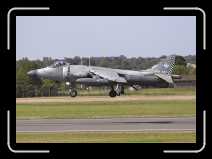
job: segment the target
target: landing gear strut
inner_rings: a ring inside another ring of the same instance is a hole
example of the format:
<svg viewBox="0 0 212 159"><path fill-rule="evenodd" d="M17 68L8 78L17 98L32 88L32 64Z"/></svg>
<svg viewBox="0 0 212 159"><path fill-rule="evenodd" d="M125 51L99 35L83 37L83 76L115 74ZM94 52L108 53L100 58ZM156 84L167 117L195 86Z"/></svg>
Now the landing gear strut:
<svg viewBox="0 0 212 159"><path fill-rule="evenodd" d="M111 87L111 91L109 92L109 96L112 97L121 96L119 95L124 94L124 86L122 85L117 84L117 88L116 86L115 91L112 85Z"/></svg>
<svg viewBox="0 0 212 159"><path fill-rule="evenodd" d="M118 96L122 95L123 93L124 95L124 86L119 84L118 83L115 89L117 97Z"/></svg>

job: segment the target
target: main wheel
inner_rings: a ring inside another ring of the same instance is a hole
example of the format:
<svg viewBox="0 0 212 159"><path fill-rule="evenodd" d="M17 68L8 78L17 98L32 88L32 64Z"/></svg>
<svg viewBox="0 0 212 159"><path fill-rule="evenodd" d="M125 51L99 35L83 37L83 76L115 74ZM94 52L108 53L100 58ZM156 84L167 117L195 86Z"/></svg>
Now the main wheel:
<svg viewBox="0 0 212 159"><path fill-rule="evenodd" d="M77 91L75 90L70 90L69 95L72 97L76 97L77 95Z"/></svg>
<svg viewBox="0 0 212 159"><path fill-rule="evenodd" d="M117 93L116 95L116 91L112 90L109 92L109 96L112 97L116 97Z"/></svg>

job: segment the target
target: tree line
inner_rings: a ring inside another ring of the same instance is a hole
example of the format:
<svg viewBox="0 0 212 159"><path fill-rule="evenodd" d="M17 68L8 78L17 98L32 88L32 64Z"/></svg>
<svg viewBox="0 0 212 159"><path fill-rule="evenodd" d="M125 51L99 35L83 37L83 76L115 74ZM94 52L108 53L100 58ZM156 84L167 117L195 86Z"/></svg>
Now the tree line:
<svg viewBox="0 0 212 159"><path fill-rule="evenodd" d="M22 97L45 96L49 96L64 95L66 88L65 83L58 83L54 81L37 79L35 80L31 79L27 74L28 70L36 69L48 66L58 59L53 59L49 57L45 57L41 60L30 60L27 58L23 58L16 61L16 97ZM158 58L154 57L150 57L146 58L142 57L137 57L128 58L123 55L116 57L90 57L90 66L98 66L114 68L122 69L139 70L147 69L156 64L162 59L167 56L162 56ZM176 57L176 66L173 72L176 74L195 77L196 73L196 69L185 66L188 63L196 64L196 55L190 55L185 57L179 56ZM64 60L73 65L83 64L84 65L89 65L89 58L87 57L81 58L78 56L71 58L64 58Z"/></svg>

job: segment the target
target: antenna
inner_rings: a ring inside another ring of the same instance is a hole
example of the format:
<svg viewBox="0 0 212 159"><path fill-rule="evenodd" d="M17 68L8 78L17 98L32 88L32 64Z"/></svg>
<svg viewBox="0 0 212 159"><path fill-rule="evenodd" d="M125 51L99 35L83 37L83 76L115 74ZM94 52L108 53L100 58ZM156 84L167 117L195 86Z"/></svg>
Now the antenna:
<svg viewBox="0 0 212 159"><path fill-rule="evenodd" d="M83 65L83 60L81 55L81 65ZM82 86L84 85L80 84L81 89L84 87Z"/></svg>
<svg viewBox="0 0 212 159"><path fill-rule="evenodd" d="M82 55L81 58L81 65L83 65Z"/></svg>
<svg viewBox="0 0 212 159"><path fill-rule="evenodd" d="M89 68L90 66L90 55L89 57Z"/></svg>

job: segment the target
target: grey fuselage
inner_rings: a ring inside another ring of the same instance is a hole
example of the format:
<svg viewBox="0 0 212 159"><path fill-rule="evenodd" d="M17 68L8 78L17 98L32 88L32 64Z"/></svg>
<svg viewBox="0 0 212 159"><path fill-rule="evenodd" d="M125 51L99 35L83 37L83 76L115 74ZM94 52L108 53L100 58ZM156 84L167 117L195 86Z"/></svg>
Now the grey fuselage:
<svg viewBox="0 0 212 159"><path fill-rule="evenodd" d="M53 80L58 81L73 82L90 86L108 85L112 85L114 83L109 80L105 79L91 73L90 69L93 69L104 70L108 72L116 72L119 76L124 78L127 82L125 85L137 85L146 86L165 87L169 87L169 84L165 81L155 76L153 72L145 70L143 71L124 70L118 69L113 69L109 68L92 66L78 65L63 65L65 66L52 67L48 67L40 69L34 70L33 71L35 72L30 72L30 74L33 74L41 78Z"/></svg>

